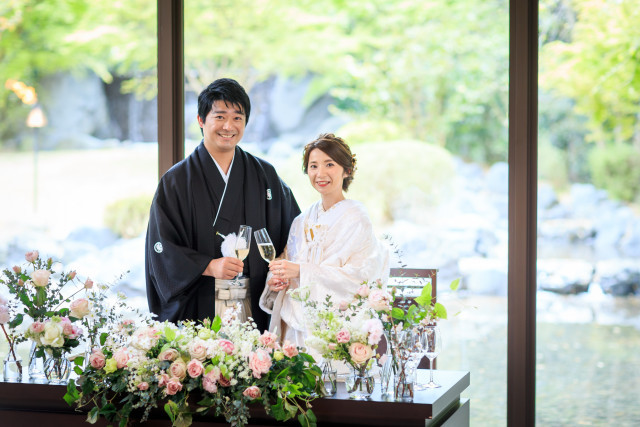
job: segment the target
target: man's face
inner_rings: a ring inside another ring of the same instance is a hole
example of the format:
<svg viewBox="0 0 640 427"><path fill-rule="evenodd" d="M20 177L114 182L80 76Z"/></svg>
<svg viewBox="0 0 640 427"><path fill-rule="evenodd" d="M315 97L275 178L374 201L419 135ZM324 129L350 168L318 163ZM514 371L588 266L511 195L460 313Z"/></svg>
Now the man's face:
<svg viewBox="0 0 640 427"><path fill-rule="evenodd" d="M223 101L215 101L212 106L211 110L204 121L198 116L199 125L203 129L204 141L206 148L212 153L221 153L230 151L235 149L235 147L242 139L246 123L246 117L238 105L232 104L227 104Z"/></svg>

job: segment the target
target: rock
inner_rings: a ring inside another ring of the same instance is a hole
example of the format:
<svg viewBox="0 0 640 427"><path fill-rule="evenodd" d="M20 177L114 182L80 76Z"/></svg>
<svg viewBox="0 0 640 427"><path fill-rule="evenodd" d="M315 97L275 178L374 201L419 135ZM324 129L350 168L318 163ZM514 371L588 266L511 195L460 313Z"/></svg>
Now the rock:
<svg viewBox="0 0 640 427"><path fill-rule="evenodd" d="M625 296L639 293L640 287L640 264L637 259L610 259L597 262L596 267L595 281L597 281L604 292L616 296Z"/></svg>
<svg viewBox="0 0 640 427"><path fill-rule="evenodd" d="M578 259L538 259L537 264L537 285L539 289L550 291L562 294L575 294L587 291L593 278L595 269L593 265L586 261Z"/></svg>
<svg viewBox="0 0 640 427"><path fill-rule="evenodd" d="M463 287L468 290L470 294L506 296L508 279L506 259L494 259L474 257L463 258L458 261L459 270L462 276Z"/></svg>

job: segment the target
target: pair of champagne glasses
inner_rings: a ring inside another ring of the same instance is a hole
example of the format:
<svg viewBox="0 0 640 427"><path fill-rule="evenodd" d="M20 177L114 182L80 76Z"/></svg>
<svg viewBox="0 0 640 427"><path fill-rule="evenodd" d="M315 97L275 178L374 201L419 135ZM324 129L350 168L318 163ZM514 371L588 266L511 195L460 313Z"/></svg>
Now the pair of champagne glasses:
<svg viewBox="0 0 640 427"><path fill-rule="evenodd" d="M272 262L275 258L275 248L265 227L253 233L255 237L261 257L268 263ZM247 225L241 225L237 235L235 249L236 258L242 261L249 255L252 233L252 227ZM242 272L234 279L237 284L243 273Z"/></svg>

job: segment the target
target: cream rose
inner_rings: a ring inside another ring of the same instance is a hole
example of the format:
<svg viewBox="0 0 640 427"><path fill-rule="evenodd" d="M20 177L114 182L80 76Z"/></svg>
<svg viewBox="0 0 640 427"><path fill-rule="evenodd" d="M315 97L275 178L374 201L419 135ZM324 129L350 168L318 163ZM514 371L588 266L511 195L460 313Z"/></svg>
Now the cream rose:
<svg viewBox="0 0 640 427"><path fill-rule="evenodd" d="M249 360L249 366L252 371L255 378L261 378L262 374L268 373L270 366L271 368L272 362L269 353L262 349L259 349L255 352L251 352Z"/></svg>
<svg viewBox="0 0 640 427"><path fill-rule="evenodd" d="M377 289L370 292L368 299L368 305L372 308L377 311L387 311L391 310L391 296L388 292L381 290Z"/></svg>
<svg viewBox="0 0 640 427"><path fill-rule="evenodd" d="M185 378L187 374L187 367L185 361L180 358L179 358L173 362L170 366L169 371L172 376L181 379L181 380Z"/></svg>
<svg viewBox="0 0 640 427"><path fill-rule="evenodd" d="M89 305L89 301L85 298L81 298L72 302L70 306L70 312L71 316L80 319L84 317L90 313Z"/></svg>
<svg viewBox="0 0 640 427"><path fill-rule="evenodd" d="M369 360L373 355L373 351L371 346L361 343L357 342L351 344L349 348L349 354L353 362L358 365L361 365Z"/></svg>
<svg viewBox="0 0 640 427"><path fill-rule="evenodd" d="M179 355L178 351L172 348L163 351L159 354L158 359L162 361L172 361L176 360Z"/></svg>
<svg viewBox="0 0 640 427"><path fill-rule="evenodd" d="M44 324L44 333L41 339L41 344L53 347L61 347L64 345L63 326L60 322L50 321Z"/></svg>
<svg viewBox="0 0 640 427"><path fill-rule="evenodd" d="M35 270L32 274L31 278L34 285L34 286L39 287L45 287L49 284L48 283L51 273L51 271L47 270Z"/></svg>
<svg viewBox="0 0 640 427"><path fill-rule="evenodd" d="M25 254L25 257L26 261L33 263L37 258L38 260L39 254L37 250L35 251L30 251Z"/></svg>
<svg viewBox="0 0 640 427"><path fill-rule="evenodd" d="M191 357L198 360L202 362L207 358L208 348L206 342L200 339L196 339L191 342L188 347L188 351Z"/></svg>

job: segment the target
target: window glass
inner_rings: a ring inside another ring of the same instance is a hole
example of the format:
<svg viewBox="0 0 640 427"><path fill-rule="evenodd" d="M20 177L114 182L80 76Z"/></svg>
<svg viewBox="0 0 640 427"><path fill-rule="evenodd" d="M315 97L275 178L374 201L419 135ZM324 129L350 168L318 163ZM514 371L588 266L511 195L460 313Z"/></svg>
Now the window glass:
<svg viewBox="0 0 640 427"><path fill-rule="evenodd" d="M635 400L640 384L638 353L640 349L640 307L638 296L640 277L640 158L638 109L639 61L632 53L637 43L640 14L635 1L567 1L541 0L539 14L540 43L539 60L538 245L537 278L536 422L540 425L632 425L640 416Z"/></svg>
<svg viewBox="0 0 640 427"><path fill-rule="evenodd" d="M334 132L349 143L357 158L357 171L347 196L365 203L377 233L390 244L395 266L439 269L438 298L449 310L449 320L441 321L446 348L436 362L439 369L472 371L471 387L464 394L472 399L472 419L485 426L506 424L507 193L508 19L508 3L465 0L450 2L393 2L378 0L330 1L326 2L279 0L261 2L242 0L210 2L193 0L185 4L186 155L190 154L201 137L196 120L198 92L219 76L235 78L250 92L252 111L241 147L271 162L293 191L302 210L319 198L301 169L302 147L323 132ZM447 291L450 281L461 277L462 287L456 292Z"/></svg>

